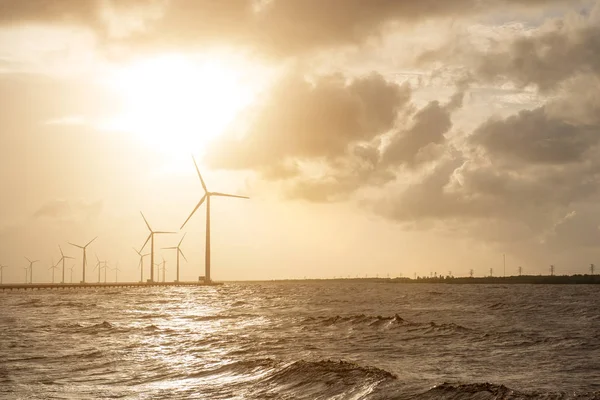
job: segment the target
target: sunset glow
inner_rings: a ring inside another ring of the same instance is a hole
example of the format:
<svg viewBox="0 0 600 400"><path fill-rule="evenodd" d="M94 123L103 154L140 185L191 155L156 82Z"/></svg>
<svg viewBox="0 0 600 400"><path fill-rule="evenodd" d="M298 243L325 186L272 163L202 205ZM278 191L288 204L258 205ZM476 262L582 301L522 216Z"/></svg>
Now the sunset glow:
<svg viewBox="0 0 600 400"><path fill-rule="evenodd" d="M202 150L207 142L227 129L239 113L253 101L254 95L250 86L243 81L243 75L240 70L230 66L219 60L205 59L193 59L177 55L167 55L148 59L117 69L109 83L123 102L123 113L114 117L107 122L107 127L112 130L134 133L146 145L168 152L179 152L193 149Z"/></svg>

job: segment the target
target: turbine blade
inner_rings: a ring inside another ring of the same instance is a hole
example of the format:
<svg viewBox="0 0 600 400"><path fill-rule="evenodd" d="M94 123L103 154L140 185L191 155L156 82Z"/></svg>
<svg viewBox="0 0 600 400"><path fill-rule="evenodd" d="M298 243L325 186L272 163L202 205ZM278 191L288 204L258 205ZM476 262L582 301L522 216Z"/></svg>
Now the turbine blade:
<svg viewBox="0 0 600 400"><path fill-rule="evenodd" d="M62 257L64 257L64 256L61 246L60 245L58 246Z"/></svg>
<svg viewBox="0 0 600 400"><path fill-rule="evenodd" d="M187 233L186 231L181 239L177 247L179 247L183 241Z"/></svg>
<svg viewBox="0 0 600 400"><path fill-rule="evenodd" d="M144 243L144 244L141 248L141 250L143 250L150 239L152 235L152 233L150 233L148 237Z"/></svg>
<svg viewBox="0 0 600 400"><path fill-rule="evenodd" d="M25 258L26 260L31 263L31 260L26 257Z"/></svg>
<svg viewBox="0 0 600 400"><path fill-rule="evenodd" d="M187 263L188 261L186 257L181 249L178 249L178 250L185 260Z"/></svg>
<svg viewBox="0 0 600 400"><path fill-rule="evenodd" d="M207 191L208 192L207 188L200 172L196 162L195 158L192 156L195 167L201 182L203 188L206 194Z"/></svg>
<svg viewBox="0 0 600 400"><path fill-rule="evenodd" d="M189 216L183 224L180 229L182 229L187 223L197 210L203 203L208 195L205 194L193 210Z"/></svg>
<svg viewBox="0 0 600 400"><path fill-rule="evenodd" d="M161 248L164 249L176 249L179 247L167 247L165 248Z"/></svg>
<svg viewBox="0 0 600 400"><path fill-rule="evenodd" d="M141 214L149 230L152 232L152 229L149 224L142 212L140 211Z"/></svg>
<svg viewBox="0 0 600 400"><path fill-rule="evenodd" d="M250 198L246 196L242 196L236 195L228 194L216 192L212 192L211 195L225 197L230 197L237 198L248 199Z"/></svg>
<svg viewBox="0 0 600 400"><path fill-rule="evenodd" d="M93 239L84 246L85 247L87 247L99 237L96 237Z"/></svg>
<svg viewBox="0 0 600 400"><path fill-rule="evenodd" d="M153 233L157 234L174 234L177 232L163 231L157 231Z"/></svg>
<svg viewBox="0 0 600 400"><path fill-rule="evenodd" d="M133 247L132 248L137 254L141 256L141 255L140 251L139 251Z"/></svg>
<svg viewBox="0 0 600 400"><path fill-rule="evenodd" d="M74 244L70 242L67 243L75 247L77 247L81 249L85 248L84 247Z"/></svg>

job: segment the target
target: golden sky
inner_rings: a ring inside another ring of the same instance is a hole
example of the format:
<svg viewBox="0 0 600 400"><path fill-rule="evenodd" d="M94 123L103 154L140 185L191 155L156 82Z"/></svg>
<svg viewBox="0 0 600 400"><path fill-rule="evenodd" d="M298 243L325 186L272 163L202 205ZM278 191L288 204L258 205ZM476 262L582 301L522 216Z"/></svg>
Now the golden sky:
<svg viewBox="0 0 600 400"><path fill-rule="evenodd" d="M210 190L250 196L251 200L215 198L212 203L212 278L219 280L352 276L407 276L452 273L456 275L502 273L502 253L507 255L507 273L547 273L551 263L558 273L585 273L590 263L600 263L598 178L600 171L600 0L448 0L444 1L380 0L56 0L0 0L0 264L7 264L4 282L24 280L25 257L41 260L33 274L36 281L50 280L49 266L60 257L58 246L75 259L74 281L80 281L80 251L66 242L85 243L98 235L89 252L91 277L96 256L120 268L119 280L138 280L136 249L142 245L148 233L139 212L143 211L154 229L177 231L203 193L191 159L196 156ZM196 280L204 268L204 212L199 212L180 234L157 237L156 248L174 246L187 231L182 247L190 263L182 263L182 280ZM174 280L175 252L157 250L157 260L167 259L167 279Z"/></svg>

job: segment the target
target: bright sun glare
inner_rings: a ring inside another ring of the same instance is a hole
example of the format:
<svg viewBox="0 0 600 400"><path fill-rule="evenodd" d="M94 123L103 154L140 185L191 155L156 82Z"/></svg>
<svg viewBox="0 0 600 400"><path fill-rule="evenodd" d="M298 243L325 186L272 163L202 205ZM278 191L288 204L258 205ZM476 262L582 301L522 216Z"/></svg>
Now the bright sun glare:
<svg viewBox="0 0 600 400"><path fill-rule="evenodd" d="M171 152L190 151L201 151L209 140L222 133L241 111L253 101L254 93L241 71L216 60L193 60L180 56L162 56L122 68L116 72L111 82L123 102L123 112L109 122L109 129L132 133L140 137L143 142L158 149Z"/></svg>

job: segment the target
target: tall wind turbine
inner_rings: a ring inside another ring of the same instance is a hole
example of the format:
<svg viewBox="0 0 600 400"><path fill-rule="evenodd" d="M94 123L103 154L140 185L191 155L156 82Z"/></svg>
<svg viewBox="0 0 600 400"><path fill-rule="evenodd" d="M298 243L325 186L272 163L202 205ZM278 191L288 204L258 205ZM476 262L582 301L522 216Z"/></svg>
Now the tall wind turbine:
<svg viewBox="0 0 600 400"><path fill-rule="evenodd" d="M150 253L143 254L139 251L137 249L133 248L136 253L140 256L140 260L138 265L140 269L140 282L143 282L143 258L149 255Z"/></svg>
<svg viewBox="0 0 600 400"><path fill-rule="evenodd" d="M52 259L52 263L49 269L50 270L52 270L52 284L54 284L55 280L55 270L59 268L57 267L58 263L56 264L55 265Z"/></svg>
<svg viewBox="0 0 600 400"><path fill-rule="evenodd" d="M26 257L25 258L29 263L29 267L28 267L30 271L30 283L31 285L33 280L32 277L32 268L33 264L39 261L40 260L36 260L32 261Z"/></svg>
<svg viewBox="0 0 600 400"><path fill-rule="evenodd" d="M150 225L143 214L143 213L140 212L150 232L150 233L144 244L141 249L142 251L150 240L151 244L151 250L150 254L151 260L150 264L151 266L151 274L150 281L154 283L154 235L157 234L173 234L176 232L157 231L153 231Z"/></svg>
<svg viewBox="0 0 600 400"><path fill-rule="evenodd" d="M165 249L175 249L177 253L177 261L176 274L176 278L175 282L179 282L180 272L180 253L182 257L183 256L187 263L187 259L183 253L180 247L184 239L186 234L184 234L182 238L176 247L172 247L162 248Z"/></svg>
<svg viewBox="0 0 600 400"><path fill-rule="evenodd" d="M68 259L74 259L74 258L69 256L65 256L59 244L59 248L61 255L61 260L60 258L57 264L62 262L62 281L61 283L65 284L65 260Z"/></svg>
<svg viewBox="0 0 600 400"><path fill-rule="evenodd" d="M181 229L184 227L197 210L204 202L206 199L206 234L205 257L205 283L211 283L210 270L210 201L212 196L231 197L236 198L249 199L249 197L215 192L209 192L200 172L195 159L192 157L197 172L203 189L205 193L182 226Z"/></svg>
<svg viewBox="0 0 600 400"><path fill-rule="evenodd" d="M77 245L70 242L68 243L71 245L79 248L83 250L83 254L82 269L83 270L82 277L82 283L85 283L85 270L87 261L86 254L86 250L89 245L98 238L96 237L93 239L84 246Z"/></svg>
<svg viewBox="0 0 600 400"><path fill-rule="evenodd" d="M5 265L0 265L0 285L3 284L3 269L9 267Z"/></svg>

